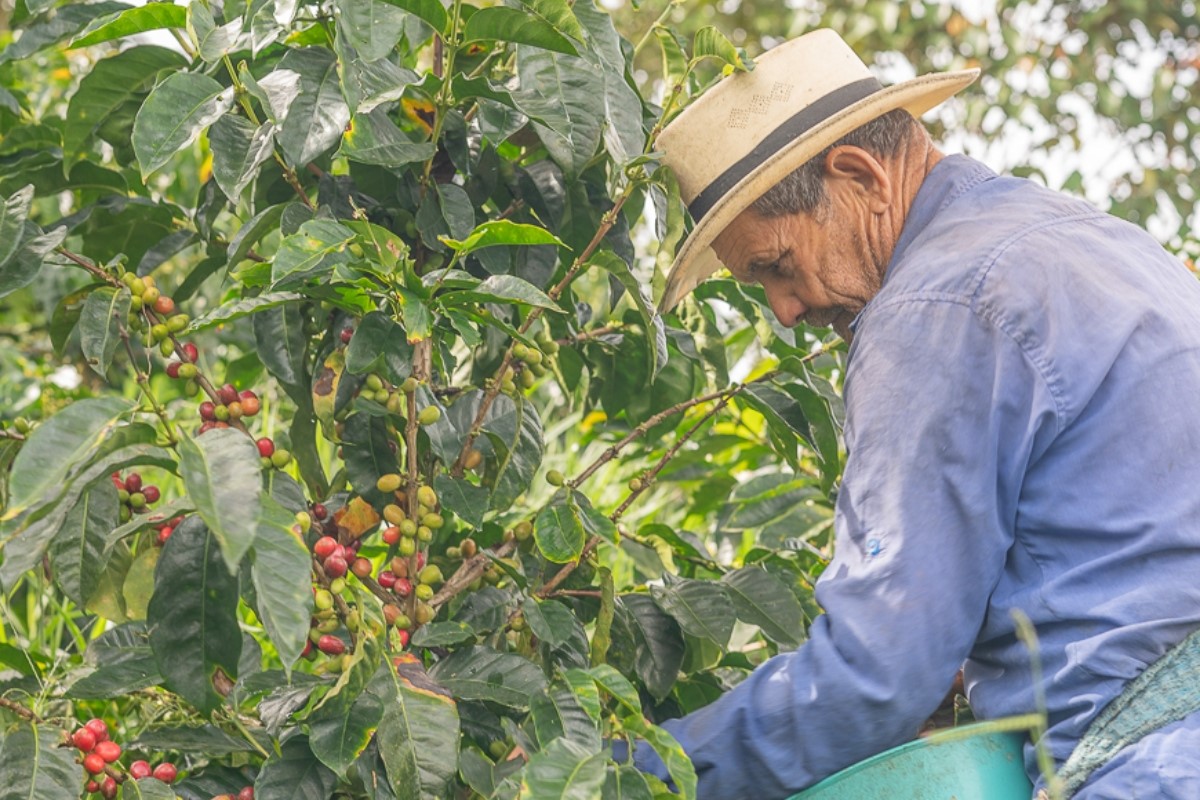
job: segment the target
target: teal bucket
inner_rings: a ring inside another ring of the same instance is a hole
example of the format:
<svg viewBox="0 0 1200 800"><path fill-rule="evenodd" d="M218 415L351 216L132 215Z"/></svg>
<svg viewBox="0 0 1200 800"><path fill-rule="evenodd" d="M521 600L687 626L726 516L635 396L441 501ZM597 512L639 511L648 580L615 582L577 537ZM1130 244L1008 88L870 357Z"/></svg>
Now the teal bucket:
<svg viewBox="0 0 1200 800"><path fill-rule="evenodd" d="M794 796L791 800L1030 800L1033 788L1025 772L1022 750L1036 717L1016 717L974 724L943 731L897 747L855 764Z"/></svg>

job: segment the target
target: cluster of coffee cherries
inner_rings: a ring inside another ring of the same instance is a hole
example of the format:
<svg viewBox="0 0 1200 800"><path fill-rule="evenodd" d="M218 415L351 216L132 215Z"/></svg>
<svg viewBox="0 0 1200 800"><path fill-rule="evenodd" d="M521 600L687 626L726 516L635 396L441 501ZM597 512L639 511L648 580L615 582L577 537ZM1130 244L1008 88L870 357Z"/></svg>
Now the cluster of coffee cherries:
<svg viewBox="0 0 1200 800"><path fill-rule="evenodd" d="M390 386L383 377L375 373L370 373L365 376L364 381L359 390L359 397L373 401L385 407L389 413L399 416L404 416L403 398L418 388L419 382L410 376L397 386ZM428 405L417 412L417 422L421 425L433 425L441 419L441 409L435 405Z"/></svg>
<svg viewBox="0 0 1200 800"><path fill-rule="evenodd" d="M116 797L119 785L129 778L138 779L152 777L164 783L173 783L177 776L177 770L174 764L165 761L153 767L146 760L133 761L126 772L121 771L117 764L122 754L121 746L109 738L109 728L105 721L94 718L75 730L70 736L71 744L82 753L81 761L87 775L85 789L88 793L99 794L108 800Z"/></svg>
<svg viewBox="0 0 1200 800"><path fill-rule="evenodd" d="M170 355L175 351L172 336L185 330L190 322L188 315L183 313L176 313L176 305L173 299L161 292L152 276L138 277L135 273L127 272L122 275L121 281L129 288L132 296L129 319L130 326L136 330L141 330L143 326L143 316L152 322L148 332L149 344L158 345L164 357Z"/></svg>
<svg viewBox="0 0 1200 800"><path fill-rule="evenodd" d="M512 347L513 363L513 372L506 372L501 383L501 391L507 394L514 394L517 388L515 383L519 380L523 389L531 389L538 378L543 376L550 370L545 361L559 352L559 345L546 330L542 328L535 337L537 348L532 348L522 342L516 342Z"/></svg>
<svg viewBox="0 0 1200 800"><path fill-rule="evenodd" d="M254 800L255 794L252 786L245 786L236 794L224 794L213 796L210 800Z"/></svg>
<svg viewBox="0 0 1200 800"><path fill-rule="evenodd" d="M255 392L249 389L240 391L229 382L216 389L217 401L205 401L200 404L199 409L202 424L199 430L201 434L211 429L228 427L231 421L236 421L246 417L253 417L259 413L261 406L260 400Z"/></svg>
<svg viewBox="0 0 1200 800"><path fill-rule="evenodd" d="M151 505L157 503L161 496L159 488L154 485L144 485L141 475L136 472L130 472L123 479L119 472L113 472L111 478L114 486L117 490L120 502L119 517L121 523L128 522L135 513L145 513Z"/></svg>
<svg viewBox="0 0 1200 800"><path fill-rule="evenodd" d="M174 530L184 519L184 515L180 515L156 526L156 535L155 544L159 546L164 545Z"/></svg>

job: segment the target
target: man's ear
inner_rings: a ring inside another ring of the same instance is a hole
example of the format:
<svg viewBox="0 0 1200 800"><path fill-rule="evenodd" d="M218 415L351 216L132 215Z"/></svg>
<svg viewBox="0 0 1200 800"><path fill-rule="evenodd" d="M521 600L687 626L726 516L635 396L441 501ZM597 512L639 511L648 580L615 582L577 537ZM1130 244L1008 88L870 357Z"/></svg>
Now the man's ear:
<svg viewBox="0 0 1200 800"><path fill-rule="evenodd" d="M877 158L863 148L847 145L832 148L826 157L825 170L827 185L832 189L836 186L850 191L855 199L865 204L869 211L876 214L885 213L892 201L894 187L887 170Z"/></svg>

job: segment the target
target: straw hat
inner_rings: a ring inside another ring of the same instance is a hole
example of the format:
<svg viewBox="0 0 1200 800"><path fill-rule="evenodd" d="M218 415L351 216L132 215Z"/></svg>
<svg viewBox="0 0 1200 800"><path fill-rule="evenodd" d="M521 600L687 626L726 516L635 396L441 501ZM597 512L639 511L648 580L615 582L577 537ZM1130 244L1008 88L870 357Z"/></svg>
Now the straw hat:
<svg viewBox="0 0 1200 800"><path fill-rule="evenodd" d="M735 73L724 79L681 112L659 135L655 148L663 152L663 162L674 172L695 226L676 255L659 308L668 310L721 265L709 245L731 222L776 183L849 132L890 111L903 108L917 117L972 83L980 72L975 69L927 75L884 88L847 44L832 30L822 28L779 45L758 58L752 71Z"/></svg>

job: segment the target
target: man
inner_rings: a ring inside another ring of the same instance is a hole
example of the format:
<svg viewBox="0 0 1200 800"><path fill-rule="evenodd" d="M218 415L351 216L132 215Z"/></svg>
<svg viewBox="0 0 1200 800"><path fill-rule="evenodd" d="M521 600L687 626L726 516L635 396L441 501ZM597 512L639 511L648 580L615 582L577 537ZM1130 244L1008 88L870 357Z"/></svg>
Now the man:
<svg viewBox="0 0 1200 800"><path fill-rule="evenodd" d="M973 81L974 71L922 77L883 89L835 33L819 30L764 54L753 71L726 78L671 122L657 143L676 174L696 224L677 256L662 305L670 308L721 262L737 279L760 284L781 324L830 324L850 342L845 388L847 461L836 507L836 555L816 586L823 610L801 649L771 659L714 704L663 726L675 735L698 769L701 800L786 797L863 758L909 740L943 698L961 666L975 716L993 718L1034 712L1043 692L1048 712L1047 748L1060 768L1097 716L1152 664L1180 667L1164 655L1200 626L1200 354L1200 284L1143 231L1080 202L1022 180L1000 177L967 157L942 155L913 118ZM1068 787L1077 799L1200 798L1200 715L1194 695L1158 681L1134 704L1145 721L1082 769L1072 761ZM1035 625L1044 679L1035 687L1029 650L1016 637L1016 611ZM634 753L638 767L667 778L661 761L643 744ZM1025 759L1030 778L1043 787L1030 745ZM1173 653L1200 654L1200 636Z"/></svg>

